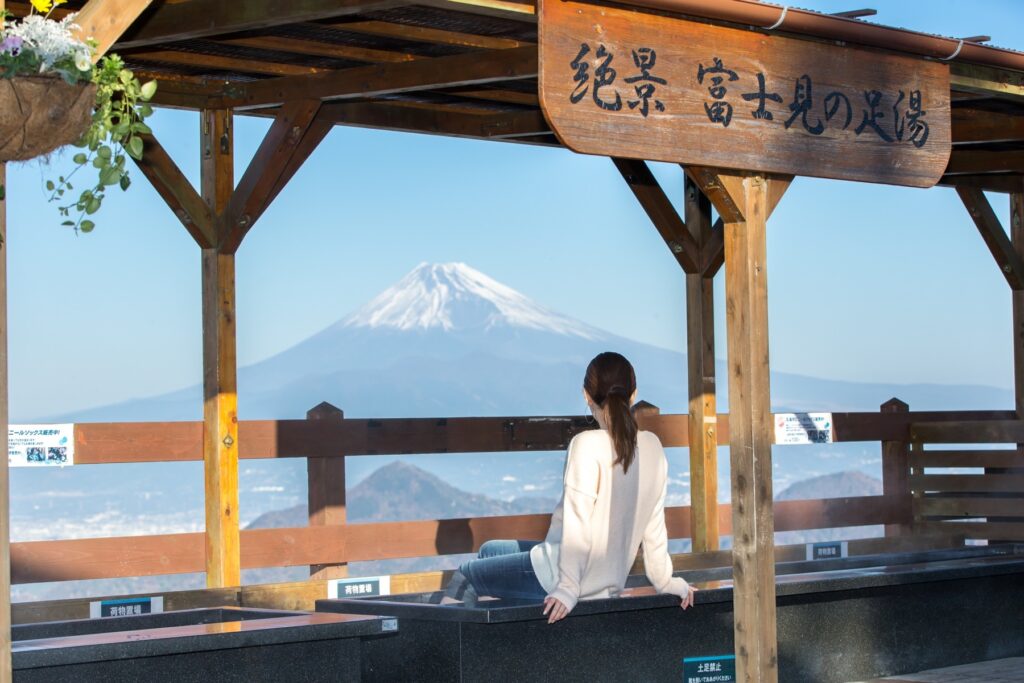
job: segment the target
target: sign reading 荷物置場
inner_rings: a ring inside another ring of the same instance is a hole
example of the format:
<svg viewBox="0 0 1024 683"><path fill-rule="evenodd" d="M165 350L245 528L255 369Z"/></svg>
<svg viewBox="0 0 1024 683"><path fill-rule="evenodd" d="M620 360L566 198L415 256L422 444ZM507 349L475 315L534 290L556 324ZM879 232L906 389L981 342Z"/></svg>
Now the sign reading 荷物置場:
<svg viewBox="0 0 1024 683"><path fill-rule="evenodd" d="M539 1L540 94L543 111L560 141L577 152L771 173L815 176L923 187L934 185L945 171L951 150L949 76L948 65L908 56L718 26L661 15L569 0Z"/></svg>
<svg viewBox="0 0 1024 683"><path fill-rule="evenodd" d="M137 597L122 599L115 599L90 602L90 618L130 616L159 613L163 612L163 596L155 597Z"/></svg>
<svg viewBox="0 0 1024 683"><path fill-rule="evenodd" d="M390 595L390 575L372 577L362 577L328 580L328 596L332 598L354 598Z"/></svg>
<svg viewBox="0 0 1024 683"><path fill-rule="evenodd" d="M809 561L815 560L834 559L844 558L848 557L848 542L844 541L831 541L827 542L810 543L806 545L806 559Z"/></svg>
<svg viewBox="0 0 1024 683"><path fill-rule="evenodd" d="M684 674L683 679L684 683L735 683L735 655L721 655L717 656L686 658L683 661Z"/></svg>
<svg viewBox="0 0 1024 683"><path fill-rule="evenodd" d="M824 444L833 442L833 421L831 413L779 413L774 416L775 432L775 443L779 445Z"/></svg>
<svg viewBox="0 0 1024 683"><path fill-rule="evenodd" d="M74 424L33 424L29 425L8 425L8 445L9 449L8 462L10 467L55 466L70 465L74 463Z"/></svg>

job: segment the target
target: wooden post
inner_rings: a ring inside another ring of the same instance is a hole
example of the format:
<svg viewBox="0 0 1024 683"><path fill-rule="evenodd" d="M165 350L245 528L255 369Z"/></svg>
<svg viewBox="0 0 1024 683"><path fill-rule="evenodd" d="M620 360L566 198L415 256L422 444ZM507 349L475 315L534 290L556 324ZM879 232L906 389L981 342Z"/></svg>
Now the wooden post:
<svg viewBox="0 0 1024 683"><path fill-rule="evenodd" d="M1015 407L1018 419L1024 420L1024 289L1015 289L1011 294L1012 298L1013 320L1013 338L1015 393ZM1017 255L1024 259L1024 180L1019 180L1019 190L1010 194L1011 213L1010 220L1010 236L1013 248ZM1024 452L1024 444L1018 444L1018 449Z"/></svg>
<svg viewBox="0 0 1024 683"><path fill-rule="evenodd" d="M307 457L308 501L309 526L340 526L346 524L346 476L344 456ZM343 578L348 576L347 563L323 565L310 565L310 579L322 579ZM307 420L330 420L339 421L344 419L343 411L325 401L307 412Z"/></svg>
<svg viewBox="0 0 1024 683"><path fill-rule="evenodd" d="M734 636L738 682L745 683L777 683L778 677L776 624L772 474L773 425L770 404L766 251L766 222L793 177L767 177L701 167L687 167L687 173L711 200L724 221L724 251L726 274L726 299L732 511L734 603Z"/></svg>
<svg viewBox="0 0 1024 683"><path fill-rule="evenodd" d="M882 441L882 468L883 492L885 496L896 498L900 501L901 513L907 521L901 524L885 524L885 536L894 536L909 535L912 531L912 500L910 486L910 450L908 441ZM909 411L909 406L895 397L880 406L881 413L904 413Z"/></svg>
<svg viewBox="0 0 1024 683"><path fill-rule="evenodd" d="M202 296L204 395L204 448L207 587L223 587L241 585L238 511L238 442L235 301L235 270L234 255L215 247L202 249ZM233 148L231 111L205 109L201 114L201 189L203 198L214 215L221 215L229 200L233 189Z"/></svg>
<svg viewBox="0 0 1024 683"><path fill-rule="evenodd" d="M3 456L0 460L0 683L12 682L11 655L10 563L9 509L9 476L8 459ZM6 165L0 162L0 207L0 440L5 454L8 449L8 361L7 333L8 329L7 308L7 281L6 177ZM0 0L0 11L5 3Z"/></svg>
<svg viewBox="0 0 1024 683"><path fill-rule="evenodd" d="M686 274L689 443L691 495L692 553L719 550L717 445L716 376L714 338L714 312L713 273L710 277L700 271ZM711 205L709 200L695 183L686 175L684 184L685 200L685 226L695 241L699 253L711 234Z"/></svg>

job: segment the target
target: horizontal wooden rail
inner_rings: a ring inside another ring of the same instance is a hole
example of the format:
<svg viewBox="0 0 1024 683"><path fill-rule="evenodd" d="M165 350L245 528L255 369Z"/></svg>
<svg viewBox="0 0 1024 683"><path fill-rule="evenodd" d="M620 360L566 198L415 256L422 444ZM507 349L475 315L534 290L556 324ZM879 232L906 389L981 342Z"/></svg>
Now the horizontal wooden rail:
<svg viewBox="0 0 1024 683"><path fill-rule="evenodd" d="M573 436L593 425L580 416L542 417L348 419L336 421L294 420L242 421L239 426L239 454L241 458L272 458L412 454L537 451L563 451ZM101 464L139 462L198 461L202 459L202 422L142 422L138 423L79 423L75 430L75 464ZM985 426L990 421L1008 421L1015 415L1010 411L950 411L946 412L858 413L833 413L835 440L841 442L910 440L910 424L950 420ZM685 447L688 443L688 417L684 414L642 416L641 427L655 432L666 447ZM719 444L728 444L728 415L718 415Z"/></svg>
<svg viewBox="0 0 1024 683"><path fill-rule="evenodd" d="M979 539L993 541L1018 541L1024 538L1024 522L1017 523L987 522L947 522L926 522L917 524L921 531L932 534L943 533L959 536L963 536L969 539Z"/></svg>
<svg viewBox="0 0 1024 683"><path fill-rule="evenodd" d="M1024 455L1015 450L943 450L935 451L915 450L910 453L910 463L916 467L939 468L968 468L972 467L995 468L1024 468Z"/></svg>
<svg viewBox="0 0 1024 683"><path fill-rule="evenodd" d="M180 591L152 592L143 595L162 595L165 611L223 606L312 611L316 600L328 597L326 580L308 581ZM134 597L122 594L93 597L18 603L12 604L12 621L17 624L88 618L92 601ZM961 538L945 533L932 536L883 537L851 540L848 546L849 556L955 548L964 545ZM391 575L390 580L391 594L430 592L444 588L451 574L450 570ZM672 556L675 572L732 566L731 549L704 553L683 553ZM800 561L805 559L805 544L775 546L776 562ZM644 568L639 557L629 573L642 575Z"/></svg>
<svg viewBox="0 0 1024 683"><path fill-rule="evenodd" d="M912 490L924 492L968 492L1013 493L1024 492L1024 475L1000 474L987 474L983 475L965 474L961 475L939 474L929 474L927 475L912 475L910 479Z"/></svg>
<svg viewBox="0 0 1024 683"><path fill-rule="evenodd" d="M550 526L550 514L525 515L254 530L241 531L241 564L243 568L277 567L418 557L475 552L484 541L495 538L542 539ZM12 584L200 572L204 570L204 537L202 533L150 536L23 542L11 544ZM898 502L883 496L813 500L783 501L775 504L776 531L782 531L898 523L910 521L900 512ZM670 538L690 537L690 507L675 507L666 509L666 523ZM719 507L722 534L731 533L731 508L727 504Z"/></svg>
<svg viewBox="0 0 1024 683"><path fill-rule="evenodd" d="M925 517L1019 517L1024 518L1024 499L1018 498L942 497L926 497L918 500L915 504L917 513Z"/></svg>
<svg viewBox="0 0 1024 683"><path fill-rule="evenodd" d="M982 444L1005 443L1024 443L1024 421L1015 419L969 420L960 421L951 418L945 421L937 422L920 421L911 425L911 440L924 443L969 443Z"/></svg>

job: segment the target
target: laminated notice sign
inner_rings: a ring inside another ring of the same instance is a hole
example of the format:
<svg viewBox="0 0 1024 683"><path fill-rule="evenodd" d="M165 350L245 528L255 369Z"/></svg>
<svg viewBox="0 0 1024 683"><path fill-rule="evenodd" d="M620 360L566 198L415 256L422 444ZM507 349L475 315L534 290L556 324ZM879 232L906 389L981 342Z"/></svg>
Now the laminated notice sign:
<svg viewBox="0 0 1024 683"><path fill-rule="evenodd" d="M27 425L8 425L9 467L59 466L72 465L74 461L74 424L31 424Z"/></svg>
<svg viewBox="0 0 1024 683"><path fill-rule="evenodd" d="M775 443L781 445L804 444L821 444L833 442L833 421L831 413L781 413L774 416L775 432Z"/></svg>

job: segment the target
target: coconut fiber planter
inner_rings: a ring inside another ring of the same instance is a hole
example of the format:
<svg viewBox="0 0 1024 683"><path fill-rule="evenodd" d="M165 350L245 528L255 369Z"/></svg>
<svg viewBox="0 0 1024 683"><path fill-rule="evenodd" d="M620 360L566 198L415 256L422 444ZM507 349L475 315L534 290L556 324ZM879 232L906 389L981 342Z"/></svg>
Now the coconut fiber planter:
<svg viewBox="0 0 1024 683"><path fill-rule="evenodd" d="M0 162L26 160L46 154L62 146L73 143L80 139L90 124L95 102L96 85L88 83L70 85L58 76L39 76L0 78Z"/></svg>

